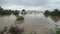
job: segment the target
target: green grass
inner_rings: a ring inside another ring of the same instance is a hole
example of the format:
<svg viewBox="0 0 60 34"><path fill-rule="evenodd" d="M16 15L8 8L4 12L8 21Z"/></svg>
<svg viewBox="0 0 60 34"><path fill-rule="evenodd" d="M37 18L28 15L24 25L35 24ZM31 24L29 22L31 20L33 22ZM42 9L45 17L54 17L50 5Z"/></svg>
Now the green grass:
<svg viewBox="0 0 60 34"><path fill-rule="evenodd" d="M55 31L56 29L56 34L60 34L60 29L56 24Z"/></svg>

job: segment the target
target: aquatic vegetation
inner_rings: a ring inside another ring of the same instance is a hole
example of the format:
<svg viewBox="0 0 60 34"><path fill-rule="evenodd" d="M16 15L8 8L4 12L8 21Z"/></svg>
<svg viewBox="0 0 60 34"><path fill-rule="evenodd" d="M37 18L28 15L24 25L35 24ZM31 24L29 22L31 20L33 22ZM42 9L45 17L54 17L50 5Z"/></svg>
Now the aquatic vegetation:
<svg viewBox="0 0 60 34"><path fill-rule="evenodd" d="M55 30L56 30L56 34L60 34L60 27L59 29L58 25L56 25Z"/></svg>
<svg viewBox="0 0 60 34"><path fill-rule="evenodd" d="M19 16L18 15L17 20L24 20L24 17L23 16Z"/></svg>

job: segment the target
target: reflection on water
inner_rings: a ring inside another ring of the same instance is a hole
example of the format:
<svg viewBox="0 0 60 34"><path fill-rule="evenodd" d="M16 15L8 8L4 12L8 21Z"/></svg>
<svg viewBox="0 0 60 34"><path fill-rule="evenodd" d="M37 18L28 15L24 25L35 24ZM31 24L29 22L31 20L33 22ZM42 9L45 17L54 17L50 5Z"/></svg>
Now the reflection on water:
<svg viewBox="0 0 60 34"><path fill-rule="evenodd" d="M50 16L50 17L54 22L58 22L60 20L60 16ZM49 17L49 15L44 15L45 17Z"/></svg>
<svg viewBox="0 0 60 34"><path fill-rule="evenodd" d="M17 27L15 27L11 26L8 30L8 27L5 27L0 33L1 34L22 34L24 31L24 29L20 29Z"/></svg>
<svg viewBox="0 0 60 34"><path fill-rule="evenodd" d="M54 22L58 22L60 20L60 16L50 16L50 17Z"/></svg>
<svg viewBox="0 0 60 34"><path fill-rule="evenodd" d="M24 20L17 20L16 19L15 24L23 24Z"/></svg>
<svg viewBox="0 0 60 34"><path fill-rule="evenodd" d="M54 17L45 18L45 16L41 13L42 14L27 14L22 16L24 16L24 20L16 20L16 16L12 15L8 16L0 17L0 28L1 32L4 28L4 27L10 27L13 23L13 26L17 26L20 30L20 28L24 28L24 34L30 34L32 32L38 34L50 34L55 32L54 29L54 23L56 23L49 19L54 18ZM58 21L57 17L56 18ZM58 18L59 18L59 17L58 16ZM59 21L59 23L60 23L60 22ZM7 28L5 28L5 29L6 29Z"/></svg>
<svg viewBox="0 0 60 34"><path fill-rule="evenodd" d="M0 30L0 34L2 34L7 31L7 27L5 27L1 32Z"/></svg>
<svg viewBox="0 0 60 34"><path fill-rule="evenodd" d="M49 15L44 15L45 17L49 17Z"/></svg>

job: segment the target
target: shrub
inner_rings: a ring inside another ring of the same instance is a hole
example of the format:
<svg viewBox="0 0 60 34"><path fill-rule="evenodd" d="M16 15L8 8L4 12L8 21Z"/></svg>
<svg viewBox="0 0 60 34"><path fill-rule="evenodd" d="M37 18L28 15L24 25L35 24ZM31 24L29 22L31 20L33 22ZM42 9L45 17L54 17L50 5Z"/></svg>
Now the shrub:
<svg viewBox="0 0 60 34"><path fill-rule="evenodd" d="M18 15L17 20L24 20L24 17L23 16L19 16Z"/></svg>

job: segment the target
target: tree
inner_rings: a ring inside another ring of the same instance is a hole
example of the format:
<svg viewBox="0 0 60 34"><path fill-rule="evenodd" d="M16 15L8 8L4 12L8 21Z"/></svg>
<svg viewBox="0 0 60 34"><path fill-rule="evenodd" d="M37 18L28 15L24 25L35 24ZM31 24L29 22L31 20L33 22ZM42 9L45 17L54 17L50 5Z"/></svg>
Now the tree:
<svg viewBox="0 0 60 34"><path fill-rule="evenodd" d="M44 14L47 18L50 14L50 11L46 10L44 13Z"/></svg>
<svg viewBox="0 0 60 34"><path fill-rule="evenodd" d="M60 11L57 9L53 9L55 10L51 12L51 16L60 16Z"/></svg>
<svg viewBox="0 0 60 34"><path fill-rule="evenodd" d="M22 14L26 14L26 12L24 8L21 13Z"/></svg>
<svg viewBox="0 0 60 34"><path fill-rule="evenodd" d="M18 15L19 13L18 9L17 11L16 9L14 12L14 15Z"/></svg>

